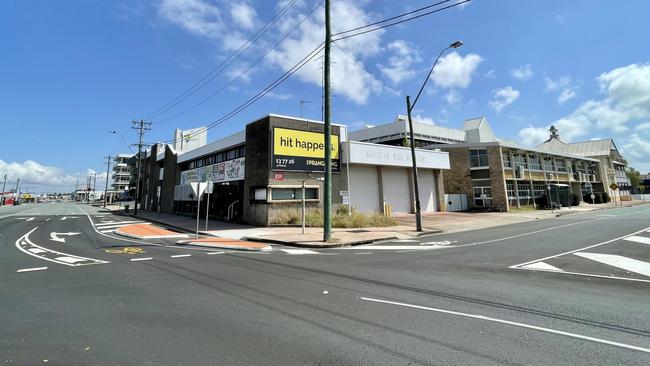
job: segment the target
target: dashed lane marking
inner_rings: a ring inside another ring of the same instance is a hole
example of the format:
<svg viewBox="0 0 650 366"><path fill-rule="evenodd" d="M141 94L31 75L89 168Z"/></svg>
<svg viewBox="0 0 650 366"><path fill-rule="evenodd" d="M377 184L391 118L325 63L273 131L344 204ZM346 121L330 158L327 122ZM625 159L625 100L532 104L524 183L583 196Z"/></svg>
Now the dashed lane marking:
<svg viewBox="0 0 650 366"><path fill-rule="evenodd" d="M191 257L191 254L180 254L178 255L172 255L169 257L174 258L178 258Z"/></svg>
<svg viewBox="0 0 650 366"><path fill-rule="evenodd" d="M15 272L19 273L25 272L38 271L46 270L49 268L47 267L33 267L35 268L30 268L20 269Z"/></svg>
<svg viewBox="0 0 650 366"><path fill-rule="evenodd" d="M317 252L312 250L304 249L282 249L280 250L290 255L305 255L320 254Z"/></svg>
<svg viewBox="0 0 650 366"><path fill-rule="evenodd" d="M225 254L225 252L221 251L219 252L211 252L205 253L208 255L214 255Z"/></svg>
<svg viewBox="0 0 650 366"><path fill-rule="evenodd" d="M146 257L142 258L133 258L129 260L133 262L138 261L146 261L153 260L153 258L151 257Z"/></svg>

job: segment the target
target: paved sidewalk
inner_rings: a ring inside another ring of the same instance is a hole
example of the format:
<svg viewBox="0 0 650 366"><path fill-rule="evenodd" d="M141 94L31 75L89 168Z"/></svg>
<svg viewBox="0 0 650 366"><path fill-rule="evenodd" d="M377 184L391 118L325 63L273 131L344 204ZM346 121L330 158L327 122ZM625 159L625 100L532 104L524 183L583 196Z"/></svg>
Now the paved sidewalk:
<svg viewBox="0 0 650 366"><path fill-rule="evenodd" d="M423 227L425 231L420 233L414 230L415 224L415 219L413 214L394 215L399 224L391 227L383 227L348 229L333 229L332 241L326 244L322 240L322 228L307 228L304 235L300 227L262 227L230 223L221 221L209 220L208 225L208 230L205 230L205 219L200 220L199 233L203 235L228 239L248 241L255 241L293 246L321 248L371 243L378 241L396 239L412 239L422 235L444 232L449 233L494 227L556 217L569 214L620 207L620 204L609 203L586 205L558 210L523 210L506 213L490 212L456 212L434 213L423 215ZM140 210L137 217L186 232L192 233L196 231L196 219L172 214L144 211ZM644 203L641 201L623 202L623 207L631 206Z"/></svg>

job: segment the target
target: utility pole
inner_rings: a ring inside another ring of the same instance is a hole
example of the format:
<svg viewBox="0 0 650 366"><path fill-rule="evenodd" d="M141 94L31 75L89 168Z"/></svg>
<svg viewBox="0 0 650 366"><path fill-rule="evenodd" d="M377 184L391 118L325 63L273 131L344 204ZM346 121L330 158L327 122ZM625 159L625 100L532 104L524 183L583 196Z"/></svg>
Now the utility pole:
<svg viewBox="0 0 650 366"><path fill-rule="evenodd" d="M79 178L77 178L76 181L74 195L74 201L78 201L77 192L78 192Z"/></svg>
<svg viewBox="0 0 650 366"><path fill-rule="evenodd" d="M331 34L330 15L330 0L325 0L325 37L324 60L324 149L325 147L324 156L325 164L323 216L324 220L323 227L323 241L328 242L331 238L331 192L332 188L331 143L331 110L330 79Z"/></svg>
<svg viewBox="0 0 650 366"><path fill-rule="evenodd" d="M15 202L19 200L19 186L20 178L18 178L16 182L15 195L14 203Z"/></svg>
<svg viewBox="0 0 650 366"><path fill-rule="evenodd" d="M107 205L108 185L108 180L110 169L110 165L111 157L110 155L104 158L108 159L106 160L107 168L106 178L105 187L104 198L103 202L103 206L105 209Z"/></svg>
<svg viewBox="0 0 650 366"><path fill-rule="evenodd" d="M89 204L90 202L90 201L91 179L92 179L89 175L86 180L86 204Z"/></svg>
<svg viewBox="0 0 650 366"><path fill-rule="evenodd" d="M132 121L132 128L138 130L139 136L138 144L133 144L138 146L137 162L136 160L137 168L136 189L135 194L134 213L137 217L138 204L139 198L140 182L142 159L141 157L143 144L143 137L145 132L151 130L151 122L146 122L143 120L138 121Z"/></svg>
<svg viewBox="0 0 650 366"><path fill-rule="evenodd" d="M4 204L4 195L6 184L7 178L7 174L4 174L3 188L2 189L1 195L2 195L0 199L0 206L3 206Z"/></svg>
<svg viewBox="0 0 650 366"><path fill-rule="evenodd" d="M94 200L96 196L96 181L97 173L94 173L93 176L93 183L92 188L93 196L92 194L93 200Z"/></svg>

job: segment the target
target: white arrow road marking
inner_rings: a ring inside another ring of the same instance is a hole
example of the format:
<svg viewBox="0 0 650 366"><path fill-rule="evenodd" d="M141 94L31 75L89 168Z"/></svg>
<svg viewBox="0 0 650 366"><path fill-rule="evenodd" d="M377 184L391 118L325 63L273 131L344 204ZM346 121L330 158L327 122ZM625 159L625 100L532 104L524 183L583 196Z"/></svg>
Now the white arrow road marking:
<svg viewBox="0 0 650 366"><path fill-rule="evenodd" d="M34 243L29 239L29 235L35 231L38 227L36 227L15 241L15 247L24 253L42 260L48 261L69 266L81 266L97 264L106 264L111 262L101 260L83 257L69 254L45 248Z"/></svg>
<svg viewBox="0 0 650 366"><path fill-rule="evenodd" d="M417 305L372 298L361 297L361 300L405 307L410 308L435 312L445 314L458 316L503 324L518 327L525 328L558 335L584 340L608 345L647 353L650 353L650 349L641 347L607 340L558 330L527 324L489 317L482 315L465 313L454 311Z"/></svg>
<svg viewBox="0 0 650 366"><path fill-rule="evenodd" d="M61 218L61 222L62 221L69 219L75 219L79 217L70 217L64 216Z"/></svg>
<svg viewBox="0 0 650 366"><path fill-rule="evenodd" d="M65 238L61 238L57 236L59 235L70 236L81 234L77 232L58 233L56 232L51 232L50 235L50 240L59 242L64 243L65 243Z"/></svg>
<svg viewBox="0 0 650 366"><path fill-rule="evenodd" d="M25 220L27 222L33 221L35 218L36 217L31 217L27 218L23 217L24 218L16 218L19 220Z"/></svg>

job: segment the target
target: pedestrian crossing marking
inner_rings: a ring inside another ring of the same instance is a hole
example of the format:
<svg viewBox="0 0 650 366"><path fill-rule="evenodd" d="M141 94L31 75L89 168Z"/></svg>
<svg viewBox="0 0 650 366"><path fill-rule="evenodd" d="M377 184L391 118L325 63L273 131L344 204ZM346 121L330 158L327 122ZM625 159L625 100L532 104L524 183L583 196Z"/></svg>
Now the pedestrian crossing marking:
<svg viewBox="0 0 650 366"><path fill-rule="evenodd" d="M548 264L544 262L537 262L531 264L520 267L518 268L522 268L538 270L551 271L562 272L564 271L554 266Z"/></svg>
<svg viewBox="0 0 650 366"><path fill-rule="evenodd" d="M650 238L646 237L638 236L634 235L636 236L631 236L624 239L624 240L629 241L650 245Z"/></svg>
<svg viewBox="0 0 650 366"><path fill-rule="evenodd" d="M593 253L582 252L578 252L573 254L578 256L615 267L646 276L650 277L650 263L618 255Z"/></svg>

